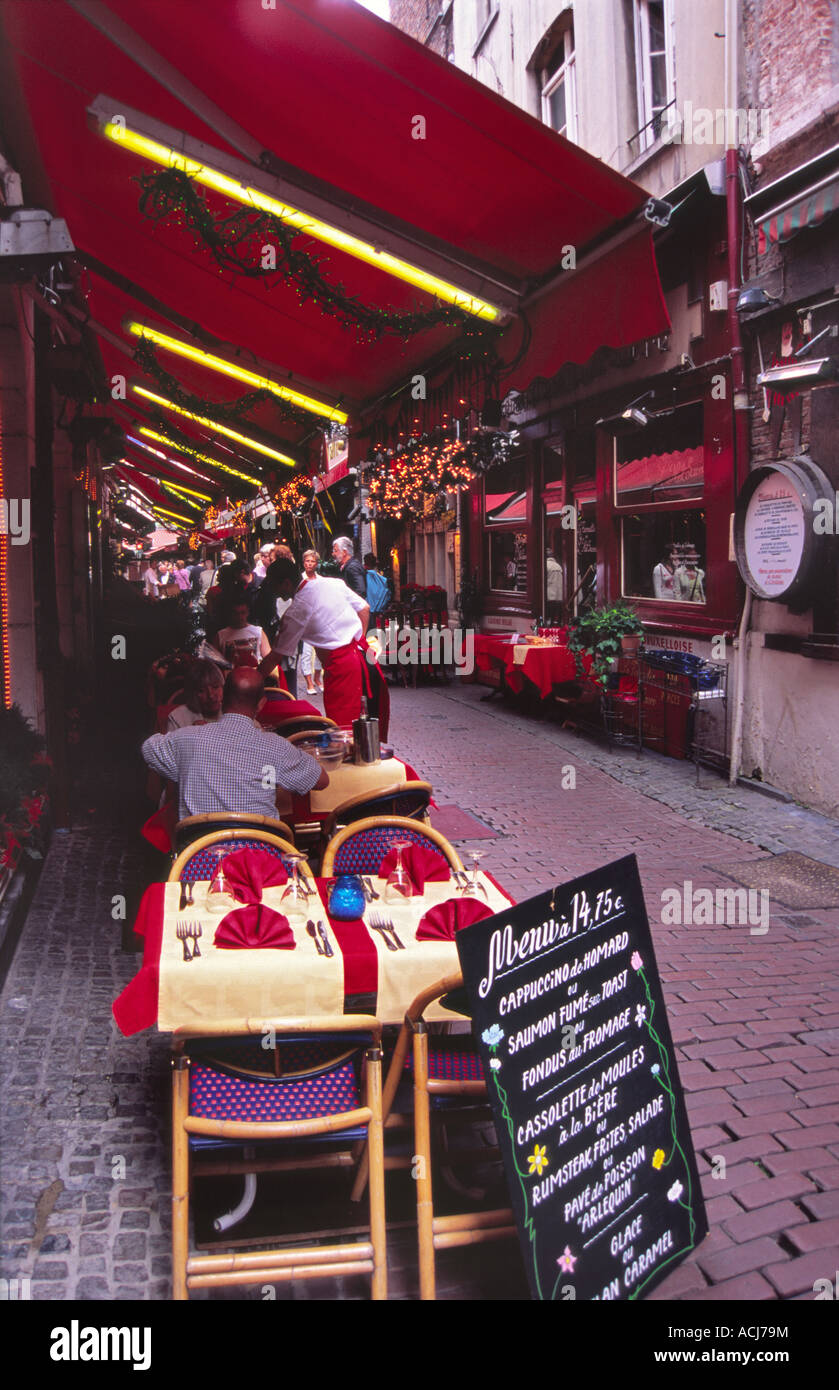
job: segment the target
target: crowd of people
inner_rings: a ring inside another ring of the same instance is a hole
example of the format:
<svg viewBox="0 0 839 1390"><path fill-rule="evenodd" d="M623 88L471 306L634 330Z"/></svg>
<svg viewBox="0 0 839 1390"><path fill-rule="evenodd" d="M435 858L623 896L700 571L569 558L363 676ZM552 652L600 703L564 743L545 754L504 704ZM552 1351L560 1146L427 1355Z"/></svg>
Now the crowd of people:
<svg viewBox="0 0 839 1390"><path fill-rule="evenodd" d="M274 682L296 697L298 664L306 679L307 694L322 691L325 715L340 726L348 726L365 712L379 719L381 738L388 737L389 690L365 638L372 612L382 611L390 599L389 587L371 552L360 562L349 537L338 537L331 547L337 575L323 575L317 550L304 551L300 565L285 542L262 545L252 563L224 551L218 568L209 557L188 568L183 560L150 562L143 576L144 592L153 601L175 596L201 613L206 640L185 675L181 699L166 714L165 727L144 742L142 755L151 769L178 788L180 817L226 811L276 816L277 793L301 794L326 785L328 778L318 762L257 722ZM274 784L266 787L265 766L273 768Z"/></svg>

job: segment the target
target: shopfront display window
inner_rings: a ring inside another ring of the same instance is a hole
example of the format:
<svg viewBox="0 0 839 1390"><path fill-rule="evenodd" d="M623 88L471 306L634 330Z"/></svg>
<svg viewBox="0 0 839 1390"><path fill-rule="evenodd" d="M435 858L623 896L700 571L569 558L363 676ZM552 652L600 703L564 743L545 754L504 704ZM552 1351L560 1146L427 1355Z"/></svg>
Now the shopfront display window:
<svg viewBox="0 0 839 1390"><path fill-rule="evenodd" d="M703 498L704 488L703 410L701 404L693 402L657 419L652 417L647 425L615 439L615 500L617 506L635 506Z"/></svg>
<svg viewBox="0 0 839 1390"><path fill-rule="evenodd" d="M622 518L623 595L630 598L645 598L698 605L706 604L706 518L702 510L629 514Z"/></svg>
<svg viewBox="0 0 839 1390"><path fill-rule="evenodd" d="M528 550L526 533L507 530L495 532L490 532L488 537L490 586L492 590L521 594L526 594L528 590Z"/></svg>
<svg viewBox="0 0 839 1390"><path fill-rule="evenodd" d="M516 461L493 470L486 476L484 492L484 519L487 526L526 522L527 514L527 482L523 461Z"/></svg>

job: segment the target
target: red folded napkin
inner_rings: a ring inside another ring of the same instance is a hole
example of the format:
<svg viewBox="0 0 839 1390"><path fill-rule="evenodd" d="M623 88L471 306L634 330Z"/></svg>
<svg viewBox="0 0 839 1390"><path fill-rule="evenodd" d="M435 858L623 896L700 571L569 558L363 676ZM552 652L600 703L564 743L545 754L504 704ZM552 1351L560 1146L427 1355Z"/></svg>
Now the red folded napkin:
<svg viewBox="0 0 839 1390"><path fill-rule="evenodd" d="M235 851L225 856L221 865L226 889L237 901L249 904L260 903L263 888L287 883L288 875L281 860L274 855L257 849L248 848Z"/></svg>
<svg viewBox="0 0 839 1390"><path fill-rule="evenodd" d="M287 917L265 906L253 904L233 910L225 916L216 930L214 941L216 947L228 949L243 948L254 948L295 949L296 945Z"/></svg>
<svg viewBox="0 0 839 1390"><path fill-rule="evenodd" d="M469 898L457 898L448 900L429 909L422 918L417 929L416 940L453 940L459 930L483 919L493 915L492 909L478 900Z"/></svg>
<svg viewBox="0 0 839 1390"><path fill-rule="evenodd" d="M412 883L414 896L422 894L426 881L448 881L451 877L448 863L442 856L424 845L414 842L408 849L401 851L402 863ZM386 878L396 868L397 852L392 849L382 860L379 870L379 877Z"/></svg>

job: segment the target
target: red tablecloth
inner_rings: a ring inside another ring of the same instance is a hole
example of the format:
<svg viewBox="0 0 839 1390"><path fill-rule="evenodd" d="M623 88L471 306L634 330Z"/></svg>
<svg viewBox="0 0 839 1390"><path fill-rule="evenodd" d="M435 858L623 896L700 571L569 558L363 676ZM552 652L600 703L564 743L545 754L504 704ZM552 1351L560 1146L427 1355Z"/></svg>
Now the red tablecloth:
<svg viewBox="0 0 839 1390"><path fill-rule="evenodd" d="M164 883L154 883L147 889L141 901L134 927L135 933L144 938L144 956L141 968L113 1003L112 1010L115 1021L123 1034L128 1036L155 1025L158 1014L159 966L164 919ZM345 998L362 995L375 997L378 978L377 952L368 931L362 922L338 922L326 913L327 880L317 879L317 886L322 904L321 908L312 910L312 916L325 916L340 947L343 960Z"/></svg>
<svg viewBox="0 0 839 1390"><path fill-rule="evenodd" d="M302 700L269 699L259 714L258 721L267 728L271 728L287 720L308 715L323 717L323 712L308 701Z"/></svg>
<svg viewBox="0 0 839 1390"><path fill-rule="evenodd" d="M156 1025L158 1017L159 989L159 969L164 921L164 883L154 883L147 889L141 901L134 926L134 932L144 938L144 960L137 974L122 991L112 1005L113 1016L122 1034L128 1036ZM379 955L371 933L361 920L346 922L331 918L326 910L329 880L317 879L316 884L322 907L312 906L312 918L322 916L327 920L340 949L344 974L343 990L347 1011L376 1013L379 988ZM485 874L507 901L514 901L490 874ZM404 1008L411 1001L406 998Z"/></svg>
<svg viewBox="0 0 839 1390"><path fill-rule="evenodd" d="M535 685L543 699L549 696L554 685L578 679L574 654L565 646L530 646L522 664L515 662L515 645L505 638L477 634L475 640L475 657L477 668L484 671L492 669L493 665L500 663L504 669L504 678L509 688L517 694L523 689L525 677Z"/></svg>

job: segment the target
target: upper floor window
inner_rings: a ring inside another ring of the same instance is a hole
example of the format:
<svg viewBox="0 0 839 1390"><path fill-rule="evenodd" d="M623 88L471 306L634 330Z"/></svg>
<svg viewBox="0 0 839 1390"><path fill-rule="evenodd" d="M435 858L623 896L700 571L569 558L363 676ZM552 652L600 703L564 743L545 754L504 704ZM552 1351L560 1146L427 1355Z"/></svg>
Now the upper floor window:
<svg viewBox="0 0 839 1390"><path fill-rule="evenodd" d="M569 23L560 33L550 56L540 71L542 106L542 118L551 128L573 141L577 141L577 114L575 54L573 25Z"/></svg>
<svg viewBox="0 0 839 1390"><path fill-rule="evenodd" d="M633 142L635 155L642 153L656 142L667 124L667 111L675 99L673 45L672 41L671 0L634 0L636 85L639 130Z"/></svg>

